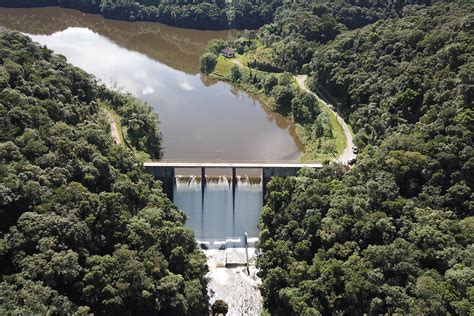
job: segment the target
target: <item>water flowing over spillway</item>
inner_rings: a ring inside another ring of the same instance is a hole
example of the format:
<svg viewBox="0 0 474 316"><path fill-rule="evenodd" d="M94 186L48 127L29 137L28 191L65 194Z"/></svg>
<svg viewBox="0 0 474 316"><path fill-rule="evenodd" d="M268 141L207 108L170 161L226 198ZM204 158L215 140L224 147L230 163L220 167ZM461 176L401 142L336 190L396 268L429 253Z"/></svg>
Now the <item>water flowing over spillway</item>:
<svg viewBox="0 0 474 316"><path fill-rule="evenodd" d="M182 176L178 175L175 179L174 194L174 201L178 208L186 211L188 218L187 225L195 232L198 243L205 245L209 248L232 247L244 247L244 233L247 232L251 244L257 239L259 231L257 226L263 202L262 184L259 178L250 178L246 176L237 176L235 193L233 193L231 178L226 176L210 176L206 178L203 193L202 178L195 176Z"/></svg>
<svg viewBox="0 0 474 316"><path fill-rule="evenodd" d="M134 23L106 20L99 16L59 8L25 9L1 9L0 14L0 27L5 27L29 34L34 40L63 55L73 64L94 75L96 79L115 89L131 93L151 105L161 118L160 129L163 135L163 160L217 161L221 160L245 162L280 161L294 162L302 155L303 146L296 135L296 127L284 117L269 110L258 100L227 83L210 80L199 75L199 59L210 39L229 37L229 32L182 30L154 23ZM259 234L258 225L260 213L263 203L262 180L246 170L250 178L243 171L234 183L228 175L207 175L204 187L201 175L183 174L175 178L173 193L175 204L189 216L186 225L192 229L209 259L209 304L220 298L229 304L229 315L260 315L262 301L259 290L260 281L256 274L254 249L250 249L250 276L241 264L246 261L242 252L244 245L244 232L248 234L249 246L253 247Z"/></svg>
<svg viewBox="0 0 474 316"><path fill-rule="evenodd" d="M258 271L255 267L255 250L254 245L258 238L258 224L260 213L263 203L263 190L261 178L257 177L249 177L245 174L236 177L235 190L233 188L232 178L228 176L205 176L204 186L202 176L188 175L176 175L174 185L174 203L188 214L187 226L194 231L198 243L209 249L204 251L208 259L209 272L207 276L209 280L208 289L209 301L211 305L216 299L222 299L229 304L228 316L247 315L259 315L262 309L262 298L259 289L261 282L257 275ZM248 235L250 267L248 275L244 265L246 261L244 238L245 231Z"/></svg>

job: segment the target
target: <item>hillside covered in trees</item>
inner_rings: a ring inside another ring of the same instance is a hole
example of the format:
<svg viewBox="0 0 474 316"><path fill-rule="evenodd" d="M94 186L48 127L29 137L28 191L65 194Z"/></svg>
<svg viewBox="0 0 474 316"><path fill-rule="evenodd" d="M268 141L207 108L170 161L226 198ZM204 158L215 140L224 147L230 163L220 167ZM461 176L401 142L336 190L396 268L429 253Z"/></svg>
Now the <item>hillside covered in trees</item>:
<svg viewBox="0 0 474 316"><path fill-rule="evenodd" d="M329 12L321 11L315 13L325 15L321 20L323 27L330 27L333 20L341 23L351 29L371 23L383 18L390 18L399 16L404 6L412 4L429 5L434 2L450 0L397 0L391 1L321 0L317 1L253 0L195 0L191 1L183 0L27 0L0 0L0 6L11 7L25 7L58 6L69 8L78 9L85 12L102 14L106 18L130 21L152 21L180 27L200 29L227 29L231 28L244 29L256 29L275 20L292 22L284 27L289 29L293 26L301 26L300 30L304 33L312 32L311 28L320 22L313 18L306 19L310 13L307 7L314 7L312 3L317 3L316 7L328 8ZM326 39L330 39L334 34L324 34Z"/></svg>
<svg viewBox="0 0 474 316"><path fill-rule="evenodd" d="M1 32L0 37L0 303L0 314L125 314L201 315L207 311L205 296L207 281L203 278L207 270L204 254L197 249L192 231L184 226L186 216L173 205L162 192L160 184L143 171L133 151L124 146L115 145L109 133L109 126L103 111L105 105L122 115L122 124L127 131L125 136L135 151L145 151L152 157L158 157L161 141L157 118L150 107L129 96L113 92L97 84L89 75L67 63L64 57L54 55L51 51L32 42L28 37L12 32Z"/></svg>
<svg viewBox="0 0 474 316"><path fill-rule="evenodd" d="M335 19L337 27L306 29L312 24L302 19L298 22L291 12L253 34L234 42L246 43L243 51L247 57L267 53L267 64L291 72L307 72L310 76L309 87L328 96L346 116L354 129L360 152L357 164L348 173L336 166L329 166L319 171L303 171L298 177L272 179L267 190L266 201L261 217L258 265L263 279L262 291L265 306L272 315L367 314L468 315L474 313L474 271L473 266L474 222L473 186L474 154L473 142L474 122L474 32L473 5L465 2L437 4L429 7L409 6L404 8L400 17L380 20L361 28L345 23L345 16L337 17L330 6L309 6L308 20ZM329 14L320 16L321 9Z"/></svg>
<svg viewBox="0 0 474 316"><path fill-rule="evenodd" d="M158 22L179 27L199 29L226 29L233 28L242 29L249 28L254 29L272 21L276 9L282 5L283 0L256 1L246 0L242 1L208 0L196 0L192 1L180 0L176 1L162 0L0 0L0 6L9 7L25 7L58 6L76 9L90 13L101 13L105 18L129 21L145 21Z"/></svg>
<svg viewBox="0 0 474 316"><path fill-rule="evenodd" d="M306 161L329 161L343 153L345 142L345 138L342 128L337 122L335 115L323 103L318 105L315 98L301 89L293 76L300 74L315 74L305 83L343 114L348 115L351 107L357 100L348 100L344 93L330 88L325 78L319 78L317 85L314 81L322 72L316 74L316 67L328 67L330 62L341 70L341 75L353 75L347 64L339 64L338 56L333 55L333 51L324 46L343 34L350 34L352 30L357 30L367 25L377 26L384 21L402 18L430 6L431 2L421 1L412 2L402 1L344 1L319 1L311 2L305 1L287 2L278 8L273 22L267 24L257 31L245 31L238 37L227 40L218 39L210 41L206 51L201 60L201 71L215 79L228 81L261 99L269 108L285 116L295 124L297 134L305 147L305 153L301 160ZM221 50L226 47L231 47L236 50L237 56L236 60L230 60L221 56ZM377 58L376 51L367 57L373 65ZM451 1L439 1L438 7L443 8ZM346 79L337 78L337 86ZM372 79L377 77L376 72L371 72ZM353 88L342 87L346 92Z"/></svg>
<svg viewBox="0 0 474 316"><path fill-rule="evenodd" d="M57 1L0 0L0 4L13 6L56 5L71 7L117 19L159 21L174 25L199 28L263 27L230 41L212 42L202 62L204 73L213 72L221 47L234 46L247 67L232 64L228 80L275 100L276 109L307 129L308 138L334 140L329 119L316 105L315 98L296 89L292 74L308 74L307 87L330 100L354 129L359 152L358 161L349 171L334 164L317 171L303 170L298 177L274 178L269 184L261 216L258 266L260 271L265 309L272 315L366 314L465 315L474 314L474 205L473 201L474 139L474 6L468 1L357 1L353 0L288 2L208 2L188 4L149 1ZM122 115L127 137L133 149L157 158L161 146L156 119L148 107L129 96L117 94L95 84L89 76L19 34L7 33L0 35L0 108L1 114L0 221L0 314L19 313L91 312L101 314L205 314L205 259L195 248L194 236L184 225L185 218L162 193L158 183L142 171L134 152L112 143L101 107L107 105Z"/></svg>

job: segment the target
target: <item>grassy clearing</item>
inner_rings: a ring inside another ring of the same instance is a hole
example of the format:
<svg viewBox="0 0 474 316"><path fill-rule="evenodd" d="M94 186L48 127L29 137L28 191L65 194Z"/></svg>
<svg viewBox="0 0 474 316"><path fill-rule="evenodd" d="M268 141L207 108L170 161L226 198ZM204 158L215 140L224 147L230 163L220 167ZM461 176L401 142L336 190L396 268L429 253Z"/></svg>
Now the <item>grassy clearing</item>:
<svg viewBox="0 0 474 316"><path fill-rule="evenodd" d="M262 80L273 74L278 80L283 74L281 73L272 73L253 69L246 67L247 59L245 55L237 54L235 59L229 59L222 56L218 57L216 66L214 71L210 76L215 79L231 82L230 70L233 66L238 65L243 78L247 78L252 74ZM321 162L334 159L333 154L321 153L321 140L315 139L311 134L310 128L295 124L296 128L296 133L305 146L304 155L299 159L303 162ZM322 113L326 113L328 120L328 124L331 128L332 138L324 140L325 143L329 142L334 144L338 155L342 153L346 144L346 138L342 127L337 120L336 115L331 111L327 105L320 103L318 105ZM275 102L274 98L265 94L262 88L260 88L245 79L233 84L256 97L267 107L273 111L275 108ZM290 83L294 89L299 89L299 85L293 76ZM231 60L239 60L239 65Z"/></svg>
<svg viewBox="0 0 474 316"><path fill-rule="evenodd" d="M308 163L319 162L323 162L334 159L334 155L322 153L316 145L317 144L310 136L306 128L300 125L296 125L296 134L300 140L301 140L305 147L304 153L299 159L300 162Z"/></svg>
<svg viewBox="0 0 474 316"><path fill-rule="evenodd" d="M335 142L337 153L340 154L344 151L347 141L343 128L337 120L336 116L332 111L331 112L327 106L323 105L322 108L325 108L325 110L329 115L334 137L335 138Z"/></svg>
<svg viewBox="0 0 474 316"><path fill-rule="evenodd" d="M247 59L246 55L242 54L236 54L236 57L235 58L240 61L241 65L243 65L245 67L249 66L248 65Z"/></svg>
<svg viewBox="0 0 474 316"><path fill-rule="evenodd" d="M123 128L120 122L121 122L121 117L107 104L103 102L101 102L101 107L107 115L108 115L112 118L116 125L119 138L119 141L121 145L125 144L123 129Z"/></svg>
<svg viewBox="0 0 474 316"><path fill-rule="evenodd" d="M347 142L346 136L344 130L341 125L338 121L336 116L334 112L331 110L327 104L323 102L319 102L319 106L321 110L325 112L329 116L330 122L332 127L333 135L335 138L335 143L338 155L339 154L343 152ZM349 126L352 135L353 135L352 128ZM306 89L307 88L308 88L306 84L305 82Z"/></svg>
<svg viewBox="0 0 474 316"><path fill-rule="evenodd" d="M108 104L102 102L100 105L106 116L109 115L114 121L117 128L118 134L120 142L119 140L120 145L132 150L135 156L139 163L142 163L151 159L150 155L145 152L137 150L132 146L131 147L130 142L126 137L127 128L121 124L121 116L114 111Z"/></svg>
<svg viewBox="0 0 474 316"><path fill-rule="evenodd" d="M331 111L327 105L321 102L319 102L319 106L322 111L328 115L330 124L331 124L333 136L334 136L337 153L340 154L343 152L346 145L347 140L343 129L340 123L339 123L335 114L333 111Z"/></svg>
<svg viewBox="0 0 474 316"><path fill-rule="evenodd" d="M336 151L336 157L342 154L346 145L346 138L342 127L337 120L336 115L330 111L328 107L320 103L319 102L319 106L322 112L326 114L329 120L329 125L331 128L332 138L327 141L335 145ZM302 160L306 161L310 161L314 159L325 160L334 160L335 156L331 154L320 153L320 147L317 147L318 140L315 141L309 137L304 143L308 146L308 150L302 158Z"/></svg>
<svg viewBox="0 0 474 316"><path fill-rule="evenodd" d="M324 140L314 138L306 128L297 124L296 132L298 136L302 141L305 146L305 150L304 155L299 159L302 162L325 161L330 160L334 160L335 156L329 153L322 153L320 148L323 143L333 143L337 151L336 157L340 155L343 152L346 145L346 138L342 127L337 120L336 116L326 105L319 103L319 105L321 112L327 115L332 134L332 138Z"/></svg>
<svg viewBox="0 0 474 316"><path fill-rule="evenodd" d="M219 79L221 78L225 80L229 80L230 69L231 69L234 64L229 59L224 57L220 55L217 59L217 63L212 75L213 76L217 77Z"/></svg>

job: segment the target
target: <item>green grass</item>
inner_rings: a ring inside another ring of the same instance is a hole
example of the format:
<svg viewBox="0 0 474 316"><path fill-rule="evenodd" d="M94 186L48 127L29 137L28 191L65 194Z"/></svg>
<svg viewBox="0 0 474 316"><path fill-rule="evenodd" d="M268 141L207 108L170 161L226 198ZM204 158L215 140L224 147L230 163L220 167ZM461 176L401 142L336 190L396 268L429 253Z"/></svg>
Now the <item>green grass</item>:
<svg viewBox="0 0 474 316"><path fill-rule="evenodd" d="M247 67L247 58L243 53L243 55L237 53L235 58L227 58L219 55L217 59L217 63L215 68L211 75L216 77L223 78L226 80L230 80L230 69L235 65L239 66L240 70L243 75L251 71L259 76L265 77L270 75L274 75L277 79L284 74L282 73L275 73L269 72L253 69ZM294 88L298 87L296 80L292 79L291 84ZM244 66L242 67L231 61L234 60L238 60Z"/></svg>
<svg viewBox="0 0 474 316"><path fill-rule="evenodd" d="M217 59L217 63L212 75L225 80L229 80L230 69L231 69L234 64L228 59L220 55Z"/></svg>
<svg viewBox="0 0 474 316"><path fill-rule="evenodd" d="M292 88L297 89L299 89L299 86L295 78L293 77L292 76L290 84Z"/></svg>
<svg viewBox="0 0 474 316"><path fill-rule="evenodd" d="M139 163L142 163L151 159L150 155L145 152L137 150L132 146L130 145L130 141L127 140L125 135L127 130L126 126L121 125L121 116L112 109L108 104L107 104L102 101L100 105L103 111L111 115L117 127L119 138L120 145L132 150Z"/></svg>
<svg viewBox="0 0 474 316"><path fill-rule="evenodd" d="M347 140L344 131L342 127L338 121L336 115L325 105L320 103L320 108L325 112L328 114L329 118L332 128L333 135L336 141L335 143L338 155L343 153Z"/></svg>
<svg viewBox="0 0 474 316"><path fill-rule="evenodd" d="M338 155L342 154L346 145L347 141L347 139L343 129L340 123L339 123L335 114L325 103L321 102L318 103L320 109L328 115L330 123L331 123L333 136L335 139L335 144ZM348 125L351 132L353 135L352 129L349 125ZM305 82L305 86L310 90L307 86Z"/></svg>
<svg viewBox="0 0 474 316"><path fill-rule="evenodd" d="M245 54L236 54L236 57L235 58L239 60L242 65L246 67L248 65L247 60L247 58Z"/></svg>
<svg viewBox="0 0 474 316"><path fill-rule="evenodd" d="M313 139L309 133L308 129L296 123L296 134L305 146L304 155L299 159L303 162L321 162L335 159L332 154L321 153L316 144L318 141ZM334 142L335 147L338 155L342 154L346 144L346 139L344 131L342 127L337 120L336 116L324 103L319 103L318 105L322 112L327 114L331 127L333 139L326 139L326 142ZM232 83L236 86L258 98L265 106L272 110L275 108L275 102L273 98L265 94L263 89L259 89L252 84L242 81L238 83ZM215 79L231 82L230 75L230 69L236 64L229 59L219 55L214 72L210 76ZM274 73L262 71L245 67L239 67L243 77L248 75L251 71L259 77L265 77L270 75L274 75L278 78L283 74L279 73ZM237 54L235 58L243 65L247 65L247 59L245 55ZM290 84L294 89L299 89L299 85L293 76Z"/></svg>
<svg viewBox="0 0 474 316"><path fill-rule="evenodd" d="M101 108L107 113L111 116L115 123L116 124L119 137L119 141L122 146L125 143L124 138L123 128L120 122L121 122L121 117L107 104L103 102L101 102Z"/></svg>

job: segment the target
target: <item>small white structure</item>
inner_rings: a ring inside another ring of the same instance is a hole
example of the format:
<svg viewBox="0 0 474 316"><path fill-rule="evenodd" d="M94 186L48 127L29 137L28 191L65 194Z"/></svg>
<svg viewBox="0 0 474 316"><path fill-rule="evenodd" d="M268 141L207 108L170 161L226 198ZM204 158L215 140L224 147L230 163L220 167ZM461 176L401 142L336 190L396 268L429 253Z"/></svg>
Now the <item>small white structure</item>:
<svg viewBox="0 0 474 316"><path fill-rule="evenodd" d="M236 50L231 48L225 48L221 50L222 57L223 56L227 58L231 58L235 57Z"/></svg>

